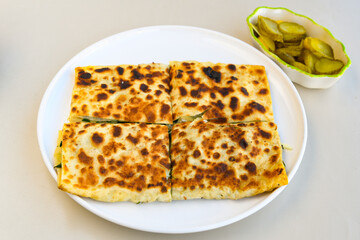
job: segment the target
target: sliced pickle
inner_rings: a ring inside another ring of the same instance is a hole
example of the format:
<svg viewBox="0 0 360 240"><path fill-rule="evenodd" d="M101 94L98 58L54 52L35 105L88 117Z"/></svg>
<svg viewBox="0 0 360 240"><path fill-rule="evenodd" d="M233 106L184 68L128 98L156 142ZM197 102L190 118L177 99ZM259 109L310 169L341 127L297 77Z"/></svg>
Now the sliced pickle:
<svg viewBox="0 0 360 240"><path fill-rule="evenodd" d="M257 36L257 39L260 35L259 31L257 27L258 26L253 25L255 24L250 23L250 24L254 31L253 32L256 38Z"/></svg>
<svg viewBox="0 0 360 240"><path fill-rule="evenodd" d="M289 47L280 48L276 49L276 53L286 53L294 57L296 57L300 56L302 52L302 48L299 46L287 46Z"/></svg>
<svg viewBox="0 0 360 240"><path fill-rule="evenodd" d="M275 53L276 52L277 54L281 53L285 53L294 57L300 56L301 52L302 52L301 49L292 48L288 47L284 47L286 48L282 48L276 49Z"/></svg>
<svg viewBox="0 0 360 240"><path fill-rule="evenodd" d="M258 16L258 28L260 35L263 35L275 41L283 42L283 36L281 32L280 32L278 28L278 24L273 20L272 19L261 16Z"/></svg>
<svg viewBox="0 0 360 240"><path fill-rule="evenodd" d="M297 46L301 45L302 46L303 49L303 45L300 44L302 44L303 41L298 41L300 42L286 42L282 43L284 44L284 47L293 46Z"/></svg>
<svg viewBox="0 0 360 240"><path fill-rule="evenodd" d="M306 37L304 41L304 48L308 49L309 50L318 57L325 57L331 59L335 58L334 57L333 50L330 45L326 43L319 39L311 37Z"/></svg>
<svg viewBox="0 0 360 240"><path fill-rule="evenodd" d="M303 51L302 58L303 56L303 61L307 67L308 66L310 68L312 73L315 72L315 64L318 60L318 59L313 53L306 49Z"/></svg>
<svg viewBox="0 0 360 240"><path fill-rule="evenodd" d="M303 26L296 23L290 22L280 22L278 26L279 31L283 34L283 38L284 42L298 42L306 36L306 31L304 27Z"/></svg>
<svg viewBox="0 0 360 240"><path fill-rule="evenodd" d="M275 50L275 44L273 40L263 35L260 35L259 31L257 27L255 25L251 24L252 27L254 31L253 31L255 36L260 40L258 41L261 41L265 46L266 47L271 51L274 52Z"/></svg>
<svg viewBox="0 0 360 240"><path fill-rule="evenodd" d="M304 64L300 62L294 61L292 65L297 68L306 72L312 73L310 68Z"/></svg>
<svg viewBox="0 0 360 240"><path fill-rule="evenodd" d="M339 72L342 68L344 65L344 63L342 61L338 60L333 60L326 58L320 58L315 64L315 69L316 73L321 74L335 74Z"/></svg>
<svg viewBox="0 0 360 240"><path fill-rule="evenodd" d="M267 50L268 49L272 52L276 51L275 50L275 44L273 40L265 36L260 35L258 39L265 45L266 48L267 46Z"/></svg>
<svg viewBox="0 0 360 240"><path fill-rule="evenodd" d="M275 42L276 49L277 48L282 48L290 46L299 46L301 43L301 41L297 42Z"/></svg>
<svg viewBox="0 0 360 240"><path fill-rule="evenodd" d="M289 54L285 52L279 51L278 50L280 49L276 49L275 52L276 55L285 62L289 64L293 64L294 61L295 63L295 58Z"/></svg>

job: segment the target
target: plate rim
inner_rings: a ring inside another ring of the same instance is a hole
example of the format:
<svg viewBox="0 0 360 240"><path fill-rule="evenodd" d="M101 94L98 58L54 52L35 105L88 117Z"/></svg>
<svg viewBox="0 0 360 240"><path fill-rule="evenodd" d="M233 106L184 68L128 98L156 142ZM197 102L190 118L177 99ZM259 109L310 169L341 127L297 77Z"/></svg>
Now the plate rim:
<svg viewBox="0 0 360 240"><path fill-rule="evenodd" d="M50 173L56 182L57 177L56 173L46 153L43 143L44 141L42 137L43 132L42 125L44 117L44 111L51 93L62 75L76 60L90 54L100 47L111 41L118 38L125 37L126 35L140 33L144 31L149 31L158 30L162 31L175 30L184 30L193 31L210 35L237 42L238 44L246 46L257 52L267 59L272 66L283 75L292 91L301 110L302 121L303 125L303 139L299 153L295 164L292 170L288 176L288 185L283 186L275 190L271 193L263 200L244 212L236 216L223 221L202 226L197 226L186 230L182 229L169 231L156 229L152 227L141 227L135 224L130 224L119 220L107 215L90 204L80 197L67 193L70 197L87 210L104 219L119 225L133 229L149 232L158 233L176 234L181 233L189 233L200 232L218 228L228 225L241 220L253 214L261 209L276 198L290 183L297 171L302 161L306 148L308 131L307 120L305 109L299 94L291 80L279 66L264 54L256 48L240 39L221 32L199 27L180 25L156 25L132 29L117 33L104 38L86 47L68 60L54 76L46 89L43 95L38 112L37 121L37 132L38 144L41 152L42 158Z"/></svg>

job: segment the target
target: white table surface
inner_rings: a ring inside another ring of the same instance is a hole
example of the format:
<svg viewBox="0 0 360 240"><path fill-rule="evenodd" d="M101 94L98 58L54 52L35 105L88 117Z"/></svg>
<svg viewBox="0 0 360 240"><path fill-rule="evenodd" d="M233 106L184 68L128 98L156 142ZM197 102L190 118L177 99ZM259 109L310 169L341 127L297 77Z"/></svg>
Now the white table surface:
<svg viewBox="0 0 360 240"><path fill-rule="evenodd" d="M0 6L0 147L1 172L0 177L0 239L191 239L360 239L360 81L359 77L360 35L359 27L360 19L360 2L351 0L253 1L228 0L218 1L209 0L111 1L1 1ZM158 234L139 231L116 225L88 212L56 187L56 183L44 165L38 145L36 131L37 113L42 96L54 75L70 58L89 45L110 35L135 28L154 25L187 25L210 29L231 35L251 44L245 19L258 6L284 7L308 16L330 29L336 38L343 42L352 61L352 65L337 84L326 90L311 90L295 85L304 103L308 120L308 142L305 154L297 174L285 190L271 203L246 219L218 229L197 233L178 235Z"/></svg>

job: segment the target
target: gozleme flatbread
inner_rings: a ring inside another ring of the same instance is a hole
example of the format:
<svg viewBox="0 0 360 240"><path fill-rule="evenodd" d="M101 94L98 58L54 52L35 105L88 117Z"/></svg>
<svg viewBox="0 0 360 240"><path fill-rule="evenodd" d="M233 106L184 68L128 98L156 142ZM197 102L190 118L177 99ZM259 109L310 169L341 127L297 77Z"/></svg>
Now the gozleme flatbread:
<svg viewBox="0 0 360 240"><path fill-rule="evenodd" d="M55 166L58 170L58 187L67 192L77 195L107 202L124 201L141 202L164 201L171 201L171 186L169 177L170 169L168 126L156 125L130 123L115 124L103 123L89 123L78 122L65 124L59 138L58 147L55 153Z"/></svg>
<svg viewBox="0 0 360 240"><path fill-rule="evenodd" d="M172 171L172 200L180 200L201 198L210 199L237 199L245 197L253 196L260 193L272 190L288 183L286 172L282 160L282 151L279 136L277 130L277 126L271 122L258 122L238 124L216 124L199 119L192 122L179 123L174 125L172 131L172 139L171 156L173 168Z"/></svg>
<svg viewBox="0 0 360 240"><path fill-rule="evenodd" d="M130 65L104 66L95 66L79 67L75 69L75 84L73 90L71 104L70 121L109 121L132 122L161 123L169 124L172 123L172 116L169 89L169 79L168 66L163 64L154 63L150 64Z"/></svg>
<svg viewBox="0 0 360 240"><path fill-rule="evenodd" d="M181 118L187 120L202 113L204 119L223 118L230 122L256 121L260 120L265 121L274 121L273 115L271 95L264 66L250 65L239 65L219 63L215 64L208 62L198 62L194 61L180 62L174 61L170 63L170 79L173 116L174 120Z"/></svg>

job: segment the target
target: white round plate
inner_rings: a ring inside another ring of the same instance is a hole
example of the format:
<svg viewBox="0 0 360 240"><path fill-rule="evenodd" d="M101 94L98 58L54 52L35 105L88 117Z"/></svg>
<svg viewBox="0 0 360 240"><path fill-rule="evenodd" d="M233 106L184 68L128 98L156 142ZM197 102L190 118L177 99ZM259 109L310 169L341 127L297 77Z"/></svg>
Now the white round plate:
<svg viewBox="0 0 360 240"><path fill-rule="evenodd" d="M192 27L180 26L152 26L123 32L104 39L83 50L63 66L53 79L44 95L39 109L37 130L40 149L45 163L52 176L56 179L56 173L53 167L53 154L55 149L58 132L66 121L70 111L70 102L74 76L74 68L78 66L97 65L135 64L157 62L165 64L172 60L191 60L243 64L265 65L270 84L275 120L278 125L281 141L291 146L293 150L284 152L283 156L290 182L297 170L304 154L307 136L307 125L305 112L300 98L295 88L287 76L277 65L258 50L236 38L220 33L209 30ZM136 204L128 202L110 203L105 203L83 198L69 194L71 198L90 211L99 216L112 222L131 228L150 232L171 233L186 233L203 231L227 225L245 218L262 208L275 198L286 186L272 192L245 199L235 200L198 200L176 201L169 203L158 202L142 204Z"/></svg>

